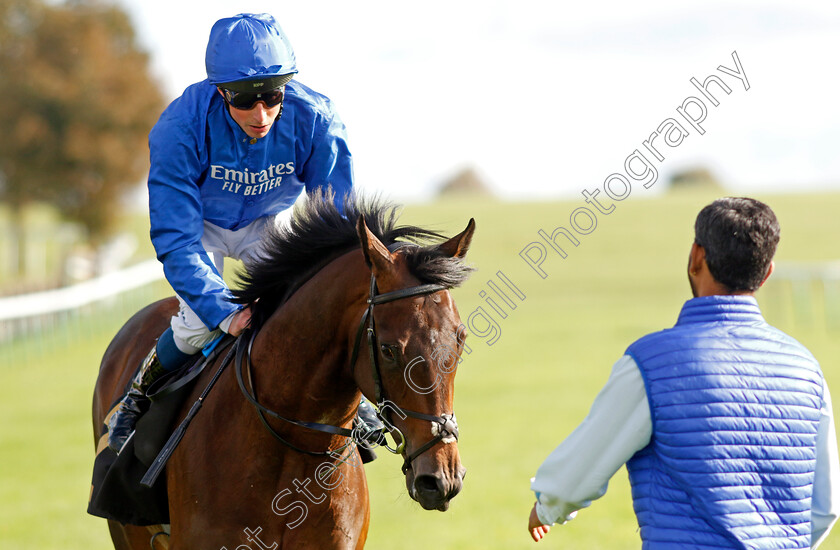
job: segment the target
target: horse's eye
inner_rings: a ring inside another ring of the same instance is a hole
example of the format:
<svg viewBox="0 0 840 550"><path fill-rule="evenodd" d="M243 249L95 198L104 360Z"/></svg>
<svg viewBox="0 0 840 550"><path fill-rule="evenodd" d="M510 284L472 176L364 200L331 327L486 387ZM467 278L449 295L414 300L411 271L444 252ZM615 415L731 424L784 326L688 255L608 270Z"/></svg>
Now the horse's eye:
<svg viewBox="0 0 840 550"><path fill-rule="evenodd" d="M396 359L396 355L393 347L385 344L382 344L380 347L381 353L384 359L390 362L394 362Z"/></svg>

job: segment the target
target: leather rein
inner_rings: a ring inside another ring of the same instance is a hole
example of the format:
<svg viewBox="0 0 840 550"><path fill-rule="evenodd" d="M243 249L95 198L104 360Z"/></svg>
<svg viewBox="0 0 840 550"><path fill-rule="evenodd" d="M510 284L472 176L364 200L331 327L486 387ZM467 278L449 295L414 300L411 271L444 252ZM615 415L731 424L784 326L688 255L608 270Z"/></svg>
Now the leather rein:
<svg viewBox="0 0 840 550"><path fill-rule="evenodd" d="M376 413L390 432L398 434L400 442L393 447L382 445L391 453L404 455L402 471L405 475L415 459L441 441L446 443L458 440L459 434L457 421L454 414L432 415L394 407L401 418L410 417L431 422L434 437L407 456L404 452L406 443L405 436L389 420L391 406L385 395L379 363L378 343L373 312L374 306L412 297L431 294L448 288L437 284L425 284L380 294L377 289L375 277L371 274L370 293L367 302L368 306L362 316L357 330L350 361L351 368L355 369L363 336L367 334L367 344L374 384L375 398L379 409ZM366 441L356 440L352 430L332 425L291 419L281 415L259 403L251 374L251 350L257 331L253 331L247 345L242 345L241 338L238 343L235 360L235 370L238 383L243 395L255 408L262 423L275 438L294 451L313 456L334 456L348 447L352 443L368 446ZM277 433L266 420L266 415L303 428L349 438L348 442L338 450L312 451L300 448ZM247 390L244 382L243 371L247 374L252 391Z"/></svg>

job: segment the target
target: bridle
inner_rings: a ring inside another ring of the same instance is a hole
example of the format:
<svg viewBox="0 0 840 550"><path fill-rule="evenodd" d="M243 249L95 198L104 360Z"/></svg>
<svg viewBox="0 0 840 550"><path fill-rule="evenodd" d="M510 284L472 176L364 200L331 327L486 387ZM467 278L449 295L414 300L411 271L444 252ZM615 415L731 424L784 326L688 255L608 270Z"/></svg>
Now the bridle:
<svg viewBox="0 0 840 550"><path fill-rule="evenodd" d="M362 315L356 334L350 361L351 368L355 368L361 346L362 336L367 332L367 344L376 401L379 408L377 415L391 432L396 432L400 441L392 447L385 444L384 448L395 454L402 454L405 459L401 470L405 475L414 460L441 441L446 443L458 440L459 434L457 421L454 414L432 415L395 407L397 414L431 422L433 437L409 455L405 455L406 437L389 420L391 406L385 395L379 363L378 343L373 312L374 306L412 297L431 294L448 288L438 284L424 284L379 294L375 277L371 274L370 293L367 302L368 306ZM266 407L258 402L251 374L251 350L257 331L252 331L247 346L238 343L235 362L236 377L243 395L256 409L262 423L274 437L294 451L313 456L335 456L345 450L352 442L367 446L367 441L356 441L354 432L348 429L326 424L289 419ZM338 435L349 439L347 443L337 450L313 451L300 448L277 433L266 420L265 414L283 421L307 429ZM245 387L243 376L243 364L247 365L247 373L252 392Z"/></svg>
<svg viewBox="0 0 840 550"><path fill-rule="evenodd" d="M367 341L376 402L380 409L379 415L390 431L396 431L400 438L400 442L395 449L385 446L386 449L395 454L403 453L406 442L404 435L389 420L391 407L385 405L387 399L385 395L378 359L378 343L373 312L374 306L412 297L431 294L446 289L444 285L432 284L425 284L399 290L378 294L375 276L371 275L370 290L367 308L361 318L355 339L350 365L355 365L366 323ZM451 437L457 442L459 435L457 421L454 414L431 415L397 407L399 414L433 423L433 438L405 457L402 471L404 475L414 460L439 442Z"/></svg>

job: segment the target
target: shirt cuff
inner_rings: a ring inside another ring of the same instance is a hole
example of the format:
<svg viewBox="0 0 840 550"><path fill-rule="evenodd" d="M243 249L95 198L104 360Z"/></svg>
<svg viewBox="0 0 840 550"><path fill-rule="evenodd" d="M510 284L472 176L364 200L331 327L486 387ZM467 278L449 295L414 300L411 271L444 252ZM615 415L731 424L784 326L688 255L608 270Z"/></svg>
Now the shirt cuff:
<svg viewBox="0 0 840 550"><path fill-rule="evenodd" d="M227 317L219 323L218 328L225 333L229 333L229 329L234 317L242 310L237 310L232 313Z"/></svg>
<svg viewBox="0 0 840 550"><path fill-rule="evenodd" d="M536 499L536 511L539 519L543 525L553 525L558 522L562 525L575 518L578 511L576 510L570 512L563 517L563 511L557 509L553 509L550 505L542 503L543 498L540 492L535 491Z"/></svg>

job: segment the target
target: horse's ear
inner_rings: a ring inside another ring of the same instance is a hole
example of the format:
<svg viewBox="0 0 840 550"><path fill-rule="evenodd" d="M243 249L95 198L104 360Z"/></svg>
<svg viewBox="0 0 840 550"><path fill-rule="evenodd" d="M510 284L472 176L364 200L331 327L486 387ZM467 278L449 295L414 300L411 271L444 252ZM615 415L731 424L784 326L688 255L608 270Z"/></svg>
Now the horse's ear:
<svg viewBox="0 0 840 550"><path fill-rule="evenodd" d="M367 264L373 271L375 276L383 273L393 266L393 261L390 253L387 248L370 230L366 225L363 213L357 220L357 231L361 244L361 248Z"/></svg>
<svg viewBox="0 0 840 550"><path fill-rule="evenodd" d="M451 257L463 258L468 251L475 228L475 223L474 218L471 218L468 223L467 227L464 231L441 244L437 247Z"/></svg>

